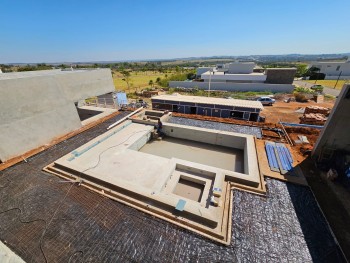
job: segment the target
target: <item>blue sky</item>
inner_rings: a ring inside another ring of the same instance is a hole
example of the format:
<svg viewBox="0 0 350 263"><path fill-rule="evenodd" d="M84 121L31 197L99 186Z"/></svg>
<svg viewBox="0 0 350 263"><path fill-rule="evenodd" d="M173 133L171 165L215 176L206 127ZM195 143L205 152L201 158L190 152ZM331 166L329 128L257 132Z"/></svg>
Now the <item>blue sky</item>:
<svg viewBox="0 0 350 263"><path fill-rule="evenodd" d="M238 0L202 1L182 0L137 1L127 0L122 1L102 0L0 0L0 63L29 62L113 61L118 60L159 59L199 56L232 55L308 53L309 54L350 52L350 24L349 20L350 0L313 1L309 0L258 0L244 1Z"/></svg>

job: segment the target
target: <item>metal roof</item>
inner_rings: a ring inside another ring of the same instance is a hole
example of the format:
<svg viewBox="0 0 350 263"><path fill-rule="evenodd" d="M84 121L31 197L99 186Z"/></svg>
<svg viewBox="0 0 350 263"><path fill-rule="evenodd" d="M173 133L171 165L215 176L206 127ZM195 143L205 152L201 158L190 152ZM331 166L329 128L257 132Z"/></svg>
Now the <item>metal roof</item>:
<svg viewBox="0 0 350 263"><path fill-rule="evenodd" d="M213 98L213 97L191 96L186 96L178 94L174 95L165 95L153 96L152 99L162 100L173 101L185 102L198 103L207 104L220 105L237 107L252 108L263 109L263 105L258 101L245 100L235 99Z"/></svg>

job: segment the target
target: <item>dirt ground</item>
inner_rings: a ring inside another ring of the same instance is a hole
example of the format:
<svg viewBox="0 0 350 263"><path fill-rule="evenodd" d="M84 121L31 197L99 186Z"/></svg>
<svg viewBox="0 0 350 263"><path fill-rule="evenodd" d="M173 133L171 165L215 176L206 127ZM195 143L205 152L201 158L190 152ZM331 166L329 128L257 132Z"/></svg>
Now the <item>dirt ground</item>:
<svg viewBox="0 0 350 263"><path fill-rule="evenodd" d="M335 100L328 100L323 103L317 103L313 101L305 102L307 103L293 102L287 103L283 101L278 101L272 106L264 106L262 113L261 111L261 116L266 116L266 122L272 123L276 123L280 121L287 122L295 123L299 123L299 118L304 114L300 113L296 113L295 111L301 108L304 108L311 105L316 106L331 108L333 107Z"/></svg>

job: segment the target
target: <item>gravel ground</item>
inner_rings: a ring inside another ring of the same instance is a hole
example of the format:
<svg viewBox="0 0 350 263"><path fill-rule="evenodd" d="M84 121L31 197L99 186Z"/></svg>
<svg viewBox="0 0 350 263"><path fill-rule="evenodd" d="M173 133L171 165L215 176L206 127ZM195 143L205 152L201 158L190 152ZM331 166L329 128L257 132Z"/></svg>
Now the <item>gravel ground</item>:
<svg viewBox="0 0 350 263"><path fill-rule="evenodd" d="M179 124L198 127L202 128L213 129L224 131L240 133L244 134L253 135L257 137L257 138L261 138L262 136L261 129L257 127L253 127L240 125L221 123L218 122L204 121L192 119L183 118L179 117L172 117L167 121L170 123Z"/></svg>

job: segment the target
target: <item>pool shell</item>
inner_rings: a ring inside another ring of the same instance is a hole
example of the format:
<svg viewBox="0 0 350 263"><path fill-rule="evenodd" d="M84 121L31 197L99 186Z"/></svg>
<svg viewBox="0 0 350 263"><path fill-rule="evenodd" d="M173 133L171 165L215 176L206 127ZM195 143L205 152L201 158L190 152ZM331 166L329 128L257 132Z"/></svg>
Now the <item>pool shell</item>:
<svg viewBox="0 0 350 263"><path fill-rule="evenodd" d="M140 152L139 151L151 138L154 129L152 125L139 124L128 120L59 159L45 169L59 176L78 181L93 190L134 207L157 216L225 244L229 244L232 208L231 202L232 198L231 183L244 185L248 187L258 187L261 182L257 161L254 140L253 136L186 126L175 124L163 123L163 131L167 136L220 146L235 148L243 151L243 167L244 173L224 169L175 158L166 158ZM203 185L198 202L177 194L175 190L181 178L189 179L194 182L198 181ZM179 203L184 203L183 210L178 209Z"/></svg>

